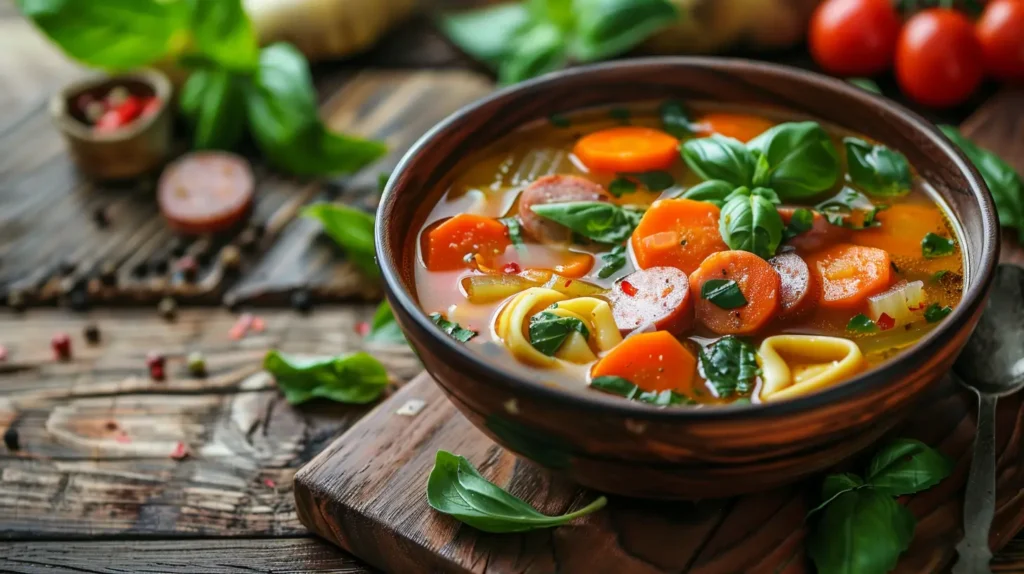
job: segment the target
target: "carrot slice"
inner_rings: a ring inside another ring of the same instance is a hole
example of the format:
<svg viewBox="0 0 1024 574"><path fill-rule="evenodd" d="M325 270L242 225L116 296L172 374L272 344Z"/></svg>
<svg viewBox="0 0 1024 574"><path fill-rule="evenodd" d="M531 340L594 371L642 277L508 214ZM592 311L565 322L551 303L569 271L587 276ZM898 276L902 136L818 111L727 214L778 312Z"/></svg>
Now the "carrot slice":
<svg viewBox="0 0 1024 574"><path fill-rule="evenodd" d="M856 236L858 244L885 249L891 256L896 256L922 258L921 240L930 232L944 235L948 233L945 220L940 210L934 206L909 203L894 205L877 213L876 218L880 225L858 232Z"/></svg>
<svg viewBox="0 0 1024 574"><path fill-rule="evenodd" d="M742 142L747 142L772 127L773 123L761 117L737 114L719 113L706 114L698 121L697 126L698 135L705 137L713 134L717 134L736 139Z"/></svg>
<svg viewBox="0 0 1024 574"><path fill-rule="evenodd" d="M690 277L690 288L695 296L695 317L717 334L750 335L763 328L780 310L780 295L781 283L780 276L770 264L756 255L745 251L724 251L710 255ZM746 302L743 306L729 309L723 308L711 300L704 298L702 292L705 283L714 279L735 281Z"/></svg>
<svg viewBox="0 0 1024 574"><path fill-rule="evenodd" d="M624 378L646 391L678 390L690 395L696 375L696 360L692 352L668 332L656 331L632 336L627 338L608 352L592 369L591 377L616 376Z"/></svg>
<svg viewBox="0 0 1024 574"><path fill-rule="evenodd" d="M710 203L685 199L656 200L644 215L631 237L632 246L639 269L663 266L674 267L688 274L692 273L704 259L713 253L729 249L719 234L719 208Z"/></svg>
<svg viewBox="0 0 1024 574"><path fill-rule="evenodd" d="M586 135L577 142L574 148L574 153L590 170L616 172L642 172L669 169L680 157L678 149L679 141L667 133L650 128L630 126L602 130Z"/></svg>
<svg viewBox="0 0 1024 574"><path fill-rule="evenodd" d="M843 309L851 309L863 304L869 297L887 289L891 282L891 266L889 254L884 250L872 247L848 244L841 244L813 254L807 260L808 265L821 281L821 305L828 308Z"/></svg>
<svg viewBox="0 0 1024 574"><path fill-rule="evenodd" d="M470 214L458 214L429 231L425 256L427 268L432 271L449 271L473 266L470 261L472 255L478 255L486 262L503 252L510 243L506 226L492 218Z"/></svg>

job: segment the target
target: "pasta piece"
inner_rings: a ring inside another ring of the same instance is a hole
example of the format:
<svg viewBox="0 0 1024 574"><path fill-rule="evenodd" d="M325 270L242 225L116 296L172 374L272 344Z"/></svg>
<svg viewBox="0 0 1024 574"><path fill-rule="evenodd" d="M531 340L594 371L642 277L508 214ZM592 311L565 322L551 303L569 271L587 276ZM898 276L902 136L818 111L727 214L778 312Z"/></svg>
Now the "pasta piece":
<svg viewBox="0 0 1024 574"><path fill-rule="evenodd" d="M511 352L517 359L537 366L551 368L557 365L557 360L542 353L533 347L528 338L528 330L531 317L554 303L565 300L566 296L556 291L543 288L535 287L526 290L513 297L509 303L499 313L496 324L496 333L508 347Z"/></svg>
<svg viewBox="0 0 1024 574"><path fill-rule="evenodd" d="M578 297L558 303L557 309L551 309L555 313L570 312L582 319L591 334L591 340L599 352L605 352L622 342L622 337L615 321L611 307L606 301L592 297Z"/></svg>
<svg viewBox="0 0 1024 574"><path fill-rule="evenodd" d="M857 344L848 339L833 337L802 335L779 335L766 338L757 352L762 371L763 385L760 394L762 402L784 400L812 393L840 382L859 372L864 366L863 356Z"/></svg>

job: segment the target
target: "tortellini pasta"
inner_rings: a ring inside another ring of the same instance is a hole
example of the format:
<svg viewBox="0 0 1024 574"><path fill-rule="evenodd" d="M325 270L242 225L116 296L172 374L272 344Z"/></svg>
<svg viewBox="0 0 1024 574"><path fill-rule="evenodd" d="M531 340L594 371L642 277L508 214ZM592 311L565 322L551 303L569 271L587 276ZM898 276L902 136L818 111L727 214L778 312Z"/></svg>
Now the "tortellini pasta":
<svg viewBox="0 0 1024 574"><path fill-rule="evenodd" d="M812 393L852 377L864 367L864 360L860 349L853 341L843 338L806 335L779 335L765 338L758 351L758 359L761 366L763 383L760 396L762 402L778 401Z"/></svg>
<svg viewBox="0 0 1024 574"><path fill-rule="evenodd" d="M537 366L551 368L556 366L559 360L580 364L590 363L597 359L597 354L609 350L623 340L615 322L610 305L604 300L592 297L581 297L571 298L555 290L535 287L526 290L513 297L499 313L495 326L496 335L505 343L516 358ZM558 316L579 319L586 326L589 336L573 331L551 357L540 352L531 343L529 337L530 320L541 311L548 311Z"/></svg>

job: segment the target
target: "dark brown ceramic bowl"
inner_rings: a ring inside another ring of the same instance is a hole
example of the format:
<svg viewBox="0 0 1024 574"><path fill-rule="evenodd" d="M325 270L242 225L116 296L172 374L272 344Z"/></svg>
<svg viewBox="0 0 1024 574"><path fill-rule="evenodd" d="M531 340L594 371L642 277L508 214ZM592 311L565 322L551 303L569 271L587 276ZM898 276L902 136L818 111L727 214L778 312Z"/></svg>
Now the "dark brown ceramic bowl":
<svg viewBox="0 0 1024 574"><path fill-rule="evenodd" d="M998 254L997 222L991 197L973 167L931 123L898 105L837 80L791 68L741 60L700 58L653 58L579 68L547 76L500 91L457 112L430 131L407 153L390 180L377 215L376 244L390 302L401 326L425 366L464 415L502 446L598 491L650 498L697 498L727 496L776 487L835 464L870 445L908 413L915 401L947 372L976 323L989 288ZM693 410L657 408L596 393L557 389L516 375L441 333L417 305L413 277L414 252L407 248L422 223L423 207L439 198L439 186L461 158L506 135L527 122L587 107L670 98L771 106L811 116L866 135L903 152L950 207L965 258L965 290L961 304L952 315L910 350L853 380L813 395L779 403Z"/></svg>

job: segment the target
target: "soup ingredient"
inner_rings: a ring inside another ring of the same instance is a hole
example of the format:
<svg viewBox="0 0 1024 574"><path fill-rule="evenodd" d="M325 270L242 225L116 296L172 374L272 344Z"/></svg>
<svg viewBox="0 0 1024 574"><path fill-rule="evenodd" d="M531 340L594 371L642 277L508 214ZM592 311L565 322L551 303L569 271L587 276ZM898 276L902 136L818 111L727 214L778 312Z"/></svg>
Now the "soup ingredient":
<svg viewBox="0 0 1024 574"><path fill-rule="evenodd" d="M807 544L807 552L820 572L846 572L856 563L858 572L882 574L890 571L895 567L900 554L910 546L916 522L912 513L892 497L920 492L936 485L952 473L954 463L940 452L916 440L902 438L894 440L878 451L872 460L864 478L852 473L826 476L822 489L822 503L807 515L811 530Z"/></svg>
<svg viewBox="0 0 1024 574"><path fill-rule="evenodd" d="M609 203L589 201L578 202L535 204L531 208L534 213L562 225L586 238L600 243L619 244L626 240L633 232L644 214L642 208L627 206L623 207Z"/></svg>
<svg viewBox="0 0 1024 574"><path fill-rule="evenodd" d="M603 279L611 276L625 266L626 262L626 248L622 245L617 245L608 252L601 255L603 265L598 272L598 277Z"/></svg>
<svg viewBox="0 0 1024 574"><path fill-rule="evenodd" d="M316 203L305 208L302 212L302 216L318 220L329 237L344 250L346 255L367 277L376 278L381 274L376 263L373 235L374 217L358 209L339 204L325 203Z"/></svg>
<svg viewBox="0 0 1024 574"><path fill-rule="evenodd" d="M593 368L591 372L592 380L607 376L621 377L633 383L645 391L655 391L674 390L685 393L691 389L696 373L696 358L679 340L666 331L637 334L625 339L604 356Z"/></svg>
<svg viewBox="0 0 1024 574"><path fill-rule="evenodd" d="M432 271L448 271L471 267L474 256L479 255L487 265L495 257L502 254L507 246L511 244L506 227L497 220L483 216L461 213L443 222L428 233L425 260L428 269Z"/></svg>
<svg viewBox="0 0 1024 574"><path fill-rule="evenodd" d="M473 275L463 278L460 283L469 301L475 304L485 304L501 301L528 288L539 286L539 283L518 275L506 274L488 274L486 275Z"/></svg>
<svg viewBox="0 0 1024 574"><path fill-rule="evenodd" d="M523 227L529 235L542 242L568 242L572 231L565 226L539 215L533 208L534 206L553 203L588 202L600 202L610 200L609 196L602 186L582 177L567 175L549 175L540 178L526 187L520 195L518 212Z"/></svg>
<svg viewBox="0 0 1024 574"><path fill-rule="evenodd" d="M1019 236L1024 242L1024 183L1014 169L995 154L981 148L960 134L954 126L939 126L946 136L954 142L974 164L983 177L987 186L991 192L995 203L1001 225L1006 228L1014 228L1018 230Z"/></svg>
<svg viewBox="0 0 1024 574"><path fill-rule="evenodd" d="M825 130L817 122L786 122L775 126L748 143L748 148L760 154L756 161L756 170L752 179L753 186L767 187L775 191L783 201L797 200L813 196L832 187L839 178L840 170L837 152Z"/></svg>
<svg viewBox="0 0 1024 574"><path fill-rule="evenodd" d="M934 233L928 232L921 241L921 245L922 255L928 259L932 259L952 255L955 251L955 243L952 239L943 237Z"/></svg>
<svg viewBox="0 0 1024 574"><path fill-rule="evenodd" d="M635 272L617 281L607 296L611 304L615 321L620 331L625 334L646 325L653 325L656 329L681 334L691 327L693 319L693 303L686 274L679 270L671 267L653 267Z"/></svg>
<svg viewBox="0 0 1024 574"><path fill-rule="evenodd" d="M949 8L934 8L920 11L910 18L903 27L898 40L895 63L896 78L904 94L921 104L933 107L946 107L963 103L973 94L982 80L983 72L983 53L972 23L964 14Z"/></svg>
<svg viewBox="0 0 1024 574"><path fill-rule="evenodd" d="M710 301L720 308L725 309L733 309L741 307L747 304L747 302L735 281L723 279L711 279L703 284L701 294L701 299L706 299Z"/></svg>
<svg viewBox="0 0 1024 574"><path fill-rule="evenodd" d="M856 137L848 137L843 140L846 149L848 172L852 183L860 189L876 197L897 197L905 195L911 191L912 176L909 163L904 155L879 144L872 144Z"/></svg>
<svg viewBox="0 0 1024 574"><path fill-rule="evenodd" d="M573 317L564 317L557 315L550 311L543 311L531 317L529 328L530 343L535 349L548 356L553 356L571 334L577 331L585 340L591 336L583 320Z"/></svg>
<svg viewBox="0 0 1024 574"><path fill-rule="evenodd" d="M952 313L952 308L949 306L942 307L937 303L933 303L927 307L924 312L924 317L928 323L934 323L940 321L947 316Z"/></svg>
<svg viewBox="0 0 1024 574"><path fill-rule="evenodd" d="M575 279L582 277L588 273L593 266L594 262L594 256L588 253L572 252L564 253L563 261L554 266L554 271L561 276Z"/></svg>
<svg viewBox="0 0 1024 574"><path fill-rule="evenodd" d="M623 126L592 132L579 139L572 152L592 171L616 172L645 172L670 169L678 156L679 140L664 132L650 128L633 126Z"/></svg>
<svg viewBox="0 0 1024 574"><path fill-rule="evenodd" d="M664 199L654 202L644 215L632 235L631 242L638 267L644 269L655 267L674 267L690 275L710 254L728 249L719 232L720 209L710 203L685 199Z"/></svg>
<svg viewBox="0 0 1024 574"><path fill-rule="evenodd" d="M369 354L361 352L330 357L299 357L283 353L277 350L269 350L264 359L263 367L274 379L288 402L293 405L300 404L317 397L348 404L365 404L376 400L388 385L388 375L383 365Z"/></svg>
<svg viewBox="0 0 1024 574"><path fill-rule="evenodd" d="M851 318L847 325L846 330L858 333L869 333L877 331L878 327L875 322L866 315L862 314L858 314Z"/></svg>
<svg viewBox="0 0 1024 574"><path fill-rule="evenodd" d="M766 259L774 255L782 239L783 231L783 224L775 205L778 201L778 197L773 191L763 188L755 188L751 191L744 187L739 187L731 194L722 208L720 219L719 230L722 238L731 249L747 251Z"/></svg>
<svg viewBox="0 0 1024 574"><path fill-rule="evenodd" d="M611 349L622 340L613 318L611 308L606 301L591 297L572 298L552 289L536 287L525 290L514 297L499 311L494 331L517 359L537 366L550 368L557 365L556 358L578 363L587 363L596 359L594 351L602 352ZM538 351L524 335L534 316L544 311L558 316L579 319L585 325L588 336L583 338L581 333L570 333L567 339L556 348L554 357Z"/></svg>
<svg viewBox="0 0 1024 574"><path fill-rule="evenodd" d="M865 365L862 354L856 343L844 338L807 335L777 335L766 338L757 350L761 362L763 385L760 392L761 400L765 402L784 400L809 394L845 381L863 369Z"/></svg>
<svg viewBox="0 0 1024 574"><path fill-rule="evenodd" d="M885 290L891 282L891 265L888 253L881 249L849 244L840 244L808 256L808 264L820 280L822 286L821 305L828 308L841 309L850 309L858 307L869 297Z"/></svg>
<svg viewBox="0 0 1024 574"><path fill-rule="evenodd" d="M734 187L749 186L753 179L756 166L756 158L740 141L717 134L704 138L687 140L682 146L681 151L683 159L690 168L703 179L724 181Z"/></svg>
<svg viewBox="0 0 1024 574"><path fill-rule="evenodd" d="M649 171L647 172L625 173L620 173L618 178L609 185L614 186L618 185L621 191L625 191L625 185L628 184L632 187L628 192L632 192L636 190L636 185L633 180L640 183L650 191L657 192L664 190L675 185L675 181L672 175L665 171ZM611 192L617 197L621 197L622 193L617 193Z"/></svg>
<svg viewBox="0 0 1024 574"><path fill-rule="evenodd" d="M161 174L157 189L157 199L162 213L173 228L184 233L193 234L218 233L232 228L244 219L252 205L255 181L251 168L245 158L224 152L207 151L188 154L170 164Z"/></svg>
<svg viewBox="0 0 1024 574"><path fill-rule="evenodd" d="M759 116L725 113L712 113L702 116L695 126L698 134L703 137L715 134L740 141L746 143L771 128L773 124L769 121Z"/></svg>
<svg viewBox="0 0 1024 574"><path fill-rule="evenodd" d="M807 264L801 257L794 253L782 253L770 259L769 263L780 276L780 306L779 319L788 319L798 316L817 305L820 295L820 289L815 275L811 273Z"/></svg>
<svg viewBox="0 0 1024 574"><path fill-rule="evenodd" d="M977 36L982 48L986 71L991 75L1002 80L1015 80L1024 78L1024 4L1018 0L990 0L975 25Z"/></svg>
<svg viewBox="0 0 1024 574"><path fill-rule="evenodd" d="M478 334L477 332L463 327L457 323L449 320L440 313L433 313L429 315L432 322L452 338L463 343L467 342Z"/></svg>
<svg viewBox="0 0 1024 574"><path fill-rule="evenodd" d="M926 299L922 281L915 281L911 282L901 281L886 291L869 298L869 315L883 330L912 323L920 318L919 312L925 307ZM883 316L889 318L883 321Z"/></svg>
<svg viewBox="0 0 1024 574"><path fill-rule="evenodd" d="M849 186L845 186L838 194L820 203L815 207L832 226L861 231L873 227L878 227L882 224L877 218L877 214L884 209L884 206L877 206L864 194ZM858 234L858 241L864 236Z"/></svg>
<svg viewBox="0 0 1024 574"><path fill-rule="evenodd" d="M766 325L779 312L781 282L778 274L767 261L749 252L732 250L719 252L707 257L695 272L690 275L690 289L703 295L695 303L695 317L713 331L720 334L747 335L755 333ZM703 297L706 283L723 280L733 280L747 303L741 307L723 308L714 300Z"/></svg>
<svg viewBox="0 0 1024 574"><path fill-rule="evenodd" d="M754 389L756 378L761 374L754 347L748 341L732 336L725 336L700 352L700 367L702 375L718 397L729 397L735 394L747 395Z"/></svg>
<svg viewBox="0 0 1024 574"><path fill-rule="evenodd" d="M720 208L724 205L726 198L730 195L736 187L729 183L721 180L708 180L690 188L677 197L678 198L709 202Z"/></svg>
<svg viewBox="0 0 1024 574"><path fill-rule="evenodd" d="M577 518L597 511L606 505L607 499L602 496L583 508L560 516L549 516L542 514L522 500L510 494L486 479L463 457L439 449L427 483L427 500L429 505L436 510L484 532L497 533L521 532L565 524Z"/></svg>
<svg viewBox="0 0 1024 574"><path fill-rule="evenodd" d="M815 213L811 210L806 208L788 208L787 213L788 217L784 218L783 222L785 226L783 230L783 241L788 241L813 229ZM783 217L783 209L777 209L782 219Z"/></svg>
<svg viewBox="0 0 1024 574"><path fill-rule="evenodd" d="M658 392L652 391L645 391L631 382L621 377L615 376L602 376L591 381L590 387L607 393L618 395L630 400L648 403L656 406L691 405L697 404L694 400L680 393L670 390L666 390Z"/></svg>
<svg viewBox="0 0 1024 574"><path fill-rule="evenodd" d="M861 75L870 76L886 71L892 63L901 26L901 20L890 0L827 0L815 10L811 20L808 41L811 53L816 63L831 74L841 76Z"/></svg>
<svg viewBox="0 0 1024 574"><path fill-rule="evenodd" d="M784 233L784 243L804 252L813 252L832 244L844 241L849 236L845 228L831 223L821 212L804 208L780 207L777 210L782 221L786 226ZM810 226L807 225L808 214L810 218Z"/></svg>
<svg viewBox="0 0 1024 574"><path fill-rule="evenodd" d="M518 249L524 245L524 241L522 235L522 229L518 219L513 216L499 219L499 221L506 226L509 238L512 244Z"/></svg>
<svg viewBox="0 0 1024 574"><path fill-rule="evenodd" d="M900 203L879 212L876 217L879 225L871 229L861 231L856 234L856 239L859 244L884 249L894 256L918 258L922 256L922 239L930 233L946 232L946 223L940 211L933 206L909 203Z"/></svg>
<svg viewBox="0 0 1024 574"><path fill-rule="evenodd" d="M687 138L693 135L694 129L690 121L689 113L686 107L682 102L675 100L670 100L663 103L659 108L659 113L664 131L679 139Z"/></svg>

